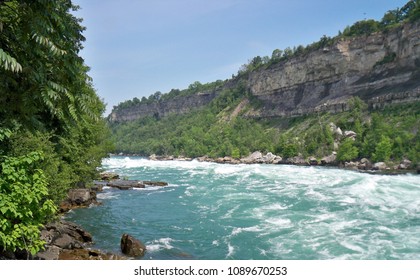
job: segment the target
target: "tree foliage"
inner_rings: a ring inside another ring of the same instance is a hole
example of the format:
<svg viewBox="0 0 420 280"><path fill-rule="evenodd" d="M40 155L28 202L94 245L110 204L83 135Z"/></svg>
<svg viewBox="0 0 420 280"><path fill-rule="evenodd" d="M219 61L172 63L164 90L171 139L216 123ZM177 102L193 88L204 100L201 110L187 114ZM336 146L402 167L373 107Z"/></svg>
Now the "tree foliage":
<svg viewBox="0 0 420 280"><path fill-rule="evenodd" d="M37 163L42 160L42 155L36 152L33 152L25 156L19 157L5 157L0 166L0 248L11 251L18 249L25 249L33 254L40 250L44 244L39 238L40 228L45 221L55 213L56 208L53 202L44 198L48 195L47 182L42 170L37 169Z"/></svg>
<svg viewBox="0 0 420 280"><path fill-rule="evenodd" d="M69 0L7 0L0 2L0 164L2 164L1 191L11 199L1 199L3 209L15 209L3 211L2 226L10 228L0 245L7 249L29 249L32 253L41 248L37 229L47 212L50 201L59 202L65 195L68 189L78 184L91 181L96 175L102 159L112 147L108 139L109 133L105 122L101 117L105 107L93 88L91 79L88 74L89 69L79 54L85 39L82 34L84 30L80 20L71 13L79 8ZM33 224L28 224L33 214ZM38 206L38 213L34 210Z"/></svg>

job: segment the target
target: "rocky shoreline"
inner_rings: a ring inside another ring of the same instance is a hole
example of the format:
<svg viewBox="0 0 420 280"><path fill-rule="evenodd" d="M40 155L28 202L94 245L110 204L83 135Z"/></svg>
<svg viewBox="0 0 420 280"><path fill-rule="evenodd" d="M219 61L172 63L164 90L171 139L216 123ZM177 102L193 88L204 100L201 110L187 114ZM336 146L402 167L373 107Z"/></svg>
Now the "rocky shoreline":
<svg viewBox="0 0 420 280"><path fill-rule="evenodd" d="M43 227L40 234L41 240L45 241L44 249L33 256L25 250L19 250L15 252L11 252L0 250L0 260L125 260L144 256L146 249L145 244L126 233L122 233L121 242L121 252L113 252L111 253L91 248L94 242L91 234L77 224L65 220L65 214L69 211L73 209L89 207L93 205L100 205L101 203L97 201L97 192L102 191L103 187L107 186L125 190L136 188L145 188L149 186L159 186L164 187L169 185L165 182L155 181L121 180L118 174L110 172L101 173L101 181L94 181L94 186L91 188L81 188L69 190L66 199L60 203L59 208L60 216L54 221L50 222Z"/></svg>
<svg viewBox="0 0 420 280"><path fill-rule="evenodd" d="M405 159L398 163L394 162L378 162L374 163L365 158L356 161L342 162L337 161L337 153L333 151L330 155L319 158L321 159L312 156L306 158L300 155L289 158L283 158L270 152L265 154L257 151L248 156L239 159L227 156L216 158L205 156L194 158L185 157L163 156L153 154L149 156L149 160L158 161L170 161L174 160L179 161L191 161L195 160L199 162L211 162L223 164L279 164L303 166L320 166L340 168L362 172L376 174L385 174L394 175L408 173L415 173L420 174L420 166L417 166L407 159ZM117 156L142 156L135 154L125 154L121 153Z"/></svg>

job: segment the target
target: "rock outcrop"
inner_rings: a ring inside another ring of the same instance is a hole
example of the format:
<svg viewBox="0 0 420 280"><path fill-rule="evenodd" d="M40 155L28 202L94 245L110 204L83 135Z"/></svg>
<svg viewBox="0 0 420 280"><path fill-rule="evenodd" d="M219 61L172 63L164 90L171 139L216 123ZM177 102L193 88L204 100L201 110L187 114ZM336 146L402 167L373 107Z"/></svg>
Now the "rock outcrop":
<svg viewBox="0 0 420 280"><path fill-rule="evenodd" d="M107 186L113 187L122 190L127 190L135 188L146 188L146 186L156 186L163 187L168 186L168 182L156 181L149 181L129 180L114 180L112 181L107 183Z"/></svg>
<svg viewBox="0 0 420 280"><path fill-rule="evenodd" d="M293 116L324 111L335 113L344 111L348 109L348 99L357 96L374 108L381 107L388 103L420 101L420 22L404 24L386 33L379 32L368 36L362 36L349 39L341 39L331 47L320 49L275 65L267 69L253 72L249 78L248 85L251 93L263 103L263 108L253 115L261 117ZM394 59L386 59L390 57Z"/></svg>
<svg viewBox="0 0 420 280"><path fill-rule="evenodd" d="M143 117L150 116L158 118L164 117L171 114L182 114L187 113L194 109L197 109L204 106L208 104L216 97L217 93L215 92L201 92L192 95L184 96L179 96L166 100L148 104L139 104L128 108L113 110L108 118L111 122L132 121Z"/></svg>
<svg viewBox="0 0 420 280"><path fill-rule="evenodd" d="M97 200L96 199L96 192L90 189L85 188L82 188L78 189L70 189L69 191L66 199L60 203L60 212L66 212L70 210L75 208L88 207L93 204L95 205L99 204Z"/></svg>

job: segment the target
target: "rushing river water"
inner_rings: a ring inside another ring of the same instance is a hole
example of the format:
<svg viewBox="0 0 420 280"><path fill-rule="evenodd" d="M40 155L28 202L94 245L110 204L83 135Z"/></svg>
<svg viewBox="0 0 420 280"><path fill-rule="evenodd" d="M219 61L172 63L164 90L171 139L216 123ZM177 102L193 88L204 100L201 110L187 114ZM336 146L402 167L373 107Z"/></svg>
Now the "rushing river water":
<svg viewBox="0 0 420 280"><path fill-rule="evenodd" d="M126 232L143 241L148 249L144 259L367 259L420 259L420 176L407 174L398 176L372 175L345 170L317 167L303 167L283 165L224 165L212 163L173 161L151 161L140 158L114 157L103 161L104 169L115 172L130 179L167 181L170 187L156 187L123 191L107 188L97 196L104 203L100 206L71 211L65 218L79 224L92 233L96 248L118 253L121 235Z"/></svg>

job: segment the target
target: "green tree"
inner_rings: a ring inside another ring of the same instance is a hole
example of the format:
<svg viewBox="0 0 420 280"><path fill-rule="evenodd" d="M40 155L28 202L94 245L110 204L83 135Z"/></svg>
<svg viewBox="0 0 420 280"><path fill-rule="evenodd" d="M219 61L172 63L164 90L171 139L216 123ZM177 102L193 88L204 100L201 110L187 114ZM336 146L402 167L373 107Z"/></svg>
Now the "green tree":
<svg viewBox="0 0 420 280"><path fill-rule="evenodd" d="M340 161L349 161L357 158L359 153L359 152L352 139L348 138L346 138L341 144L338 150L337 155L337 160Z"/></svg>
<svg viewBox="0 0 420 280"><path fill-rule="evenodd" d="M393 144L390 138L386 136L382 135L381 137L381 141L376 145L374 154L373 155L373 160L377 162L384 161L388 161L390 158L392 150Z"/></svg>

